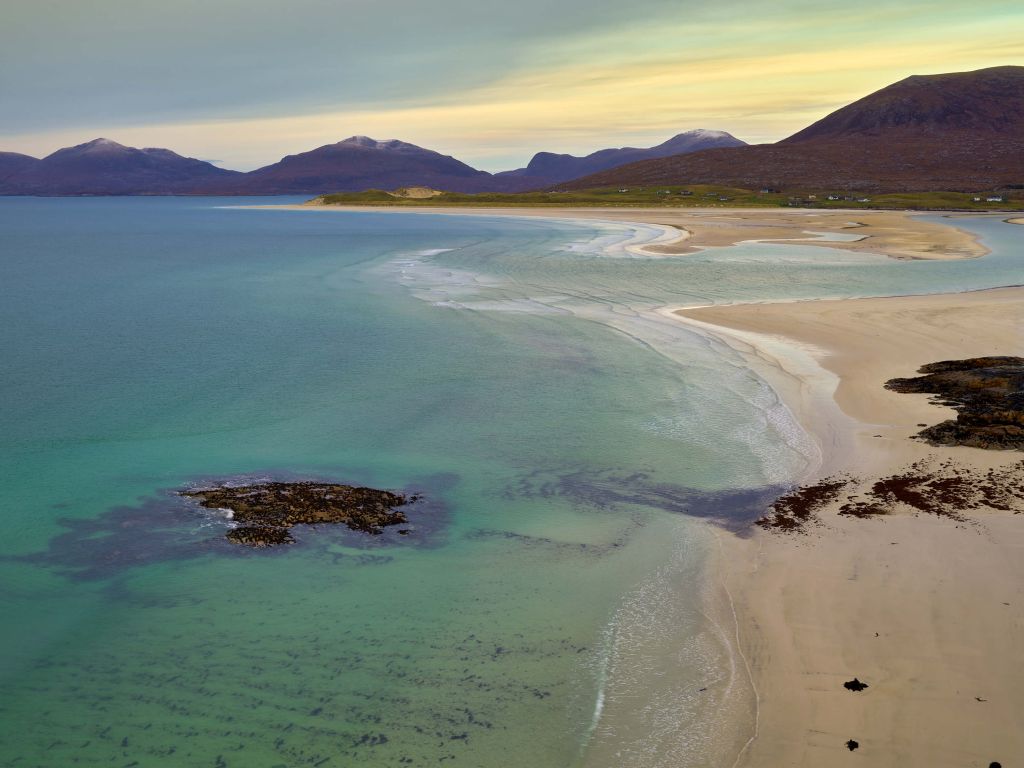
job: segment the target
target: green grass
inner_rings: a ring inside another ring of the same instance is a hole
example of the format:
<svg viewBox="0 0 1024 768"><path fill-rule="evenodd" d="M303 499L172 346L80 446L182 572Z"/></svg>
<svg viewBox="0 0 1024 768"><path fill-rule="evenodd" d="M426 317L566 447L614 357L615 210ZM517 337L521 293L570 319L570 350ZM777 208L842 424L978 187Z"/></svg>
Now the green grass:
<svg viewBox="0 0 1024 768"><path fill-rule="evenodd" d="M397 198L382 190L322 195L314 200L323 204L414 207L435 206L499 207L530 206L570 207L581 206L689 208L694 207L809 207L827 209L889 209L908 210L1009 211L1024 211L1024 192L1016 191L1011 195L1005 195L1002 203L984 203L987 193L938 192L873 194L848 194L853 200L828 201L830 191L808 190L762 193L758 191L720 186L691 185L681 186L633 187L624 192L614 187L563 192L487 193L478 194L446 193L423 199ZM974 202L973 197L982 197L982 202Z"/></svg>

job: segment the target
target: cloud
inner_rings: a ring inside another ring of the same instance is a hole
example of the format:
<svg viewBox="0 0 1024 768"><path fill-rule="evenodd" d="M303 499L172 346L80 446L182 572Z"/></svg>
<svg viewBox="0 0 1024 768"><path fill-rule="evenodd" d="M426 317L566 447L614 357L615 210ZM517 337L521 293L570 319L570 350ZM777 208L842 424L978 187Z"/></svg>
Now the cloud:
<svg viewBox="0 0 1024 768"><path fill-rule="evenodd" d="M102 134L130 144L167 146L196 156L223 158L226 166L247 169L357 133L413 141L496 171L523 164L537 150L581 152L617 144L652 144L684 129L700 127L728 130L751 142L776 140L795 131L837 107L910 74L972 69L1024 60L1024 9L998 2L921 4L748 2L742 14L733 5L648 2L623 15L624 4L567 0L548 12L541 0L499 5L440 0L427 4L406 0L388 4L325 3L306 0L286 7L287 14L321 13L317 17L342 52L323 55L324 36L314 36L298 71L290 58L271 48L264 63L254 62L250 50L268 44L266 24L277 20L289 52L311 28L308 21L283 22L284 6L256 3L243 29L253 28L241 53L235 40L223 42L223 51L211 51L209 36L223 33L227 7L244 8L234 0L213 4L220 15L202 40L163 47L195 52L195 67L254 68L244 87L231 87L237 74L209 73L210 90L224 105L211 110L207 90L194 94L176 82L183 70L174 68L158 79L153 64L123 75L127 88L159 80L168 100L195 99L191 107L153 113L105 106L100 115L54 122L26 114L16 128L6 126L5 148L41 153ZM70 25L81 34L96 26L93 20ZM140 21L129 14L121 35ZM382 19L388 8L404 19ZM99 0L106 9L127 3ZM199 15L201 4L184 0ZM250 104L250 90L263 98Z"/></svg>

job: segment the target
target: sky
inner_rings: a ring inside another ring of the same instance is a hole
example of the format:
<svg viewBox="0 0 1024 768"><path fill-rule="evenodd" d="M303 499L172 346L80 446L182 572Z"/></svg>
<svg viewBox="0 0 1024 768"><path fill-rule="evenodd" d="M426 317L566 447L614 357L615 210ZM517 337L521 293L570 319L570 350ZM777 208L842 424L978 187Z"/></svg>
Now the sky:
<svg viewBox="0 0 1024 768"><path fill-rule="evenodd" d="M490 172L523 166L536 151L584 153L611 146L649 146L693 128L725 130L752 144L779 140L849 102L907 76L1024 63L1024 1L885 0L627 0L127 0L2 0L0 7L0 149L39 156L101 136L134 146L158 146L243 171L353 135L400 139L443 152Z"/></svg>

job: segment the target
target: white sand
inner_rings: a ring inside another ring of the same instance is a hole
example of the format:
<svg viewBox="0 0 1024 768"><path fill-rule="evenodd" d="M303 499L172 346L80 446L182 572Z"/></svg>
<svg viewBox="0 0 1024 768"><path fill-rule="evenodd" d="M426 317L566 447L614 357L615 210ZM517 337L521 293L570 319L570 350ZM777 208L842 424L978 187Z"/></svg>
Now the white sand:
<svg viewBox="0 0 1024 768"><path fill-rule="evenodd" d="M723 537L725 578L736 600L742 647L751 664L760 700L758 734L739 762L748 766L833 766L856 760L872 766L988 766L991 760L1014 766L1024 755L1024 515L981 513L965 523L922 515L898 515L865 521L825 513L826 526L805 536L758 531L752 538ZM861 473L895 471L924 456L955 457L959 463L982 468L1022 461L1021 453L931 447L909 439L919 426L949 418L953 411L927 403L927 396L891 393L881 386L888 378L912 376L920 365L937 360L995 354L1024 355L1024 289L1013 288L952 295L716 307L682 311L684 321L698 321L743 352L777 388L822 447L828 469L850 467ZM841 683L856 676L870 685L863 693L848 692ZM860 743L854 755L843 746L851 738Z"/></svg>

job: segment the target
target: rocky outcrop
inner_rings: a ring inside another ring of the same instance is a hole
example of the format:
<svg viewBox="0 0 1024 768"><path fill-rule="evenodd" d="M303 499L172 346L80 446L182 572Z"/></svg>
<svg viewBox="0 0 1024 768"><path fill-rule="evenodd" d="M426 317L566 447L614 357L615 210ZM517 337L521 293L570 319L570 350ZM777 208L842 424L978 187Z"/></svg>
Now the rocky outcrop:
<svg viewBox="0 0 1024 768"><path fill-rule="evenodd" d="M291 535L289 529L260 526L244 526L231 529L225 534L225 538L232 543L245 545L256 548L262 548L294 543L294 539Z"/></svg>
<svg viewBox="0 0 1024 768"><path fill-rule="evenodd" d="M289 530L296 525L343 524L350 529L378 535L385 527L409 522L406 515L398 508L418 499L389 491L338 484L307 482L272 482L245 486L228 486L182 491L180 495L196 499L205 508L227 510L232 520L241 525L228 531L225 537L234 543L255 547L269 547L295 542Z"/></svg>
<svg viewBox="0 0 1024 768"><path fill-rule="evenodd" d="M933 445L961 445L993 450L1024 450L1024 357L981 357L969 359L937 362L920 367L920 377L895 379L886 383L886 388L900 393L922 393L934 395L933 402L955 408L957 417L926 428L917 436Z"/></svg>

